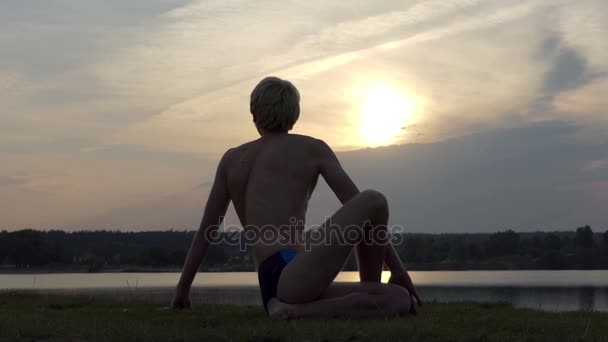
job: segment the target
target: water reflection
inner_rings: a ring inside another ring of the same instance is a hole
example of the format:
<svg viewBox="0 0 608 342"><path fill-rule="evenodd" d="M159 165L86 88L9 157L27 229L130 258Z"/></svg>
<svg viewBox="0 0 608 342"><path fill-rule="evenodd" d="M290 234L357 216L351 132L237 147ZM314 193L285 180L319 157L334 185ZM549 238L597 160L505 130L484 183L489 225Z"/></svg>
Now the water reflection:
<svg viewBox="0 0 608 342"><path fill-rule="evenodd" d="M418 285L419 291L426 301L448 302L459 301L492 302L507 302L517 307L557 311L587 310L608 311L608 271L470 271L455 272L437 271L435 272L412 272L412 276ZM92 293L114 297L136 297L148 300L168 301L179 276L177 273L99 273L97 274L0 274L0 290L13 289L48 292L71 293ZM242 273L200 273L195 280L194 300L215 303L256 304L260 303L256 272ZM337 277L338 281L358 281L358 275L354 272L343 272ZM385 272L382 277L385 282L388 278L389 274Z"/></svg>
<svg viewBox="0 0 608 342"><path fill-rule="evenodd" d="M594 307L595 299L595 289L589 287L585 287L580 289L579 294L579 307L583 309L584 310L594 310L595 306Z"/></svg>
<svg viewBox="0 0 608 342"><path fill-rule="evenodd" d="M572 311L576 310L597 311L608 311L608 288L576 287L559 288L551 287L534 287L530 288L524 287L423 287L418 290L422 296L428 300L440 302L468 301L483 302L500 302L511 303L514 307L553 311Z"/></svg>

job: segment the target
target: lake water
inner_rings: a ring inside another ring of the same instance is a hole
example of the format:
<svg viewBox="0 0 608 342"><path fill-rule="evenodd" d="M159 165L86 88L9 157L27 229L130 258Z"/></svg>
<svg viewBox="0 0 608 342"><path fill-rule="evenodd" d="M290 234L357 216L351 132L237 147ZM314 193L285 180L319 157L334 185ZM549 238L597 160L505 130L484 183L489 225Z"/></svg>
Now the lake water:
<svg viewBox="0 0 608 342"><path fill-rule="evenodd" d="M608 311L608 271L418 271L411 273L422 297L427 301L447 302L452 301L507 302L519 307L558 311L583 310ZM156 300L169 300L172 291L179 277L179 273L97 273L91 274L67 273L65 274L0 274L0 290L22 290L57 293L94 293L118 297L133 296ZM206 302L244 304L260 304L257 286L257 274L252 272L234 273L198 273L194 284L193 299ZM354 272L341 272L336 280L343 281L358 281L358 275ZM382 276L385 282L389 275L386 271Z"/></svg>

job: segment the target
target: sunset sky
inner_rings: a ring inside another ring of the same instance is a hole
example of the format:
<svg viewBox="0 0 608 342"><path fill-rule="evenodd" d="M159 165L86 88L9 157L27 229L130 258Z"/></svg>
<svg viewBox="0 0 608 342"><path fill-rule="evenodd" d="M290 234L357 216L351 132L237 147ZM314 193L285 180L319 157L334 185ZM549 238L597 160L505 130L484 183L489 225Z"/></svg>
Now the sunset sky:
<svg viewBox="0 0 608 342"><path fill-rule="evenodd" d="M404 224L413 231L494 231L506 228L521 230L576 228L577 224L595 223L594 229L608 229L605 207L608 196L608 0L562 0L290 1L240 0L192 1L170 0L105 1L53 0L46 1L2 0L0 8L0 230L30 227L70 229L112 228L126 230L195 228L219 157L228 148L257 137L249 111L249 92L263 76L273 75L290 80L300 89L302 113L293 132L318 137L330 143L360 186L387 191L395 224ZM317 221L338 203L322 188L311 204L311 219Z"/></svg>

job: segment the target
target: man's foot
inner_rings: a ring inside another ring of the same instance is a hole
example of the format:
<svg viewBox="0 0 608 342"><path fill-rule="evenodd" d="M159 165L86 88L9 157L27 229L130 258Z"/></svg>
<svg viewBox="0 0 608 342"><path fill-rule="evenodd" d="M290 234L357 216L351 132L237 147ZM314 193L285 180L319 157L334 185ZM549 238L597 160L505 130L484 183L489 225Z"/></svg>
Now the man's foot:
<svg viewBox="0 0 608 342"><path fill-rule="evenodd" d="M407 289L407 281L404 276L404 275L401 274L397 275L391 273L391 275L389 278L388 283L391 284L397 285L403 287Z"/></svg>
<svg viewBox="0 0 608 342"><path fill-rule="evenodd" d="M286 320L290 319L297 318L296 307L292 304L288 304L280 301L276 298L272 298L268 303L267 307L268 309L268 314L271 319L278 320Z"/></svg>
<svg viewBox="0 0 608 342"><path fill-rule="evenodd" d="M408 272L404 272L400 274L391 274L388 283L399 286L405 288L408 292L410 296L411 302L409 311L413 316L417 315L416 304L420 305L422 304L410 278Z"/></svg>
<svg viewBox="0 0 608 342"><path fill-rule="evenodd" d="M401 272L395 273L391 273L388 283L400 286L406 289L416 300L418 305L422 305L422 302L418 294L410 276L406 269Z"/></svg>

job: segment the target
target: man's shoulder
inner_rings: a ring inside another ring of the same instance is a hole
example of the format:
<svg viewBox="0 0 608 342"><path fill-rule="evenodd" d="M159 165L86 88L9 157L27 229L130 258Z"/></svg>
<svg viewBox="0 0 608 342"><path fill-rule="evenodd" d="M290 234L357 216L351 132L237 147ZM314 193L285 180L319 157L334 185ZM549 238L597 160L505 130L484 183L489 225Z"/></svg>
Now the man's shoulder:
<svg viewBox="0 0 608 342"><path fill-rule="evenodd" d="M252 158L250 157L259 153L261 146L262 148L260 138L255 140L249 141L237 146L228 149L223 155L222 159L226 163L232 164L232 162L237 161L241 161Z"/></svg>
<svg viewBox="0 0 608 342"><path fill-rule="evenodd" d="M315 146L327 146L327 144L322 140L311 136L293 133L289 133L287 138L293 142L296 142L301 144ZM250 149L256 145L260 143L260 139L256 139L242 144L238 146L229 149L226 153L237 154L241 152L244 152Z"/></svg>
<svg viewBox="0 0 608 342"><path fill-rule="evenodd" d="M324 148L328 145L322 140L311 136L306 135L294 134L290 134L290 136L297 141L310 146L317 149L320 148Z"/></svg>
<svg viewBox="0 0 608 342"><path fill-rule="evenodd" d="M302 149L311 152L323 153L332 149L322 140L311 136L289 133L289 139L293 144L291 145L295 148ZM243 159L250 151L254 151L260 143L260 139L256 139L231 148L227 150L222 158L226 162Z"/></svg>
<svg viewBox="0 0 608 342"><path fill-rule="evenodd" d="M253 146L256 141L257 140L253 140L234 147L229 148L224 154L222 158L222 160L227 161L233 160L238 158L249 150Z"/></svg>
<svg viewBox="0 0 608 342"><path fill-rule="evenodd" d="M289 133L289 135L292 139L296 139L309 142L317 141L320 140L311 136L301 134Z"/></svg>
<svg viewBox="0 0 608 342"><path fill-rule="evenodd" d="M253 140L248 142L247 142L237 146L229 148L226 152L227 156L229 154L237 154L241 152L243 152L251 148L257 141L258 140Z"/></svg>

